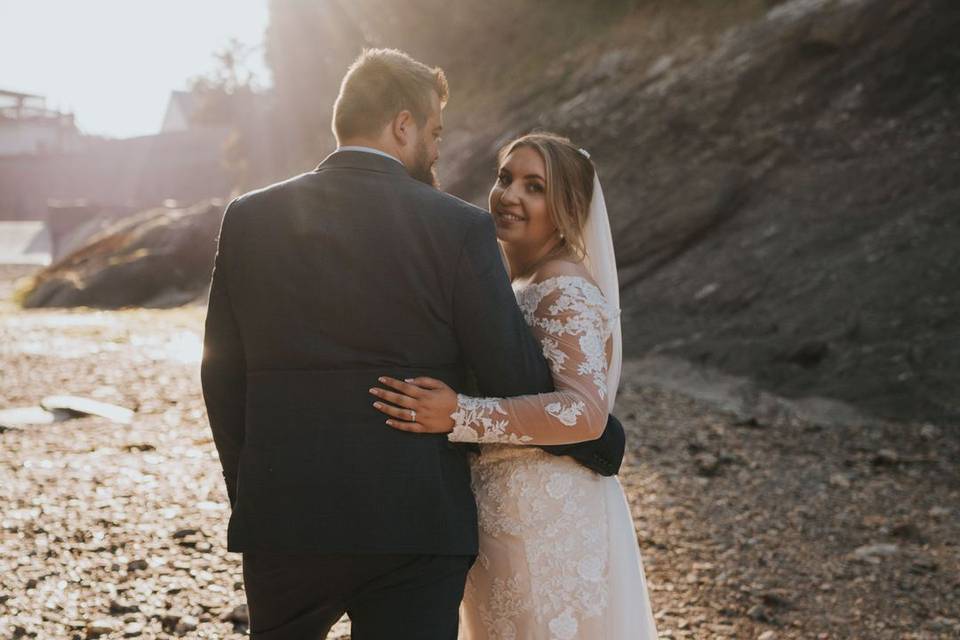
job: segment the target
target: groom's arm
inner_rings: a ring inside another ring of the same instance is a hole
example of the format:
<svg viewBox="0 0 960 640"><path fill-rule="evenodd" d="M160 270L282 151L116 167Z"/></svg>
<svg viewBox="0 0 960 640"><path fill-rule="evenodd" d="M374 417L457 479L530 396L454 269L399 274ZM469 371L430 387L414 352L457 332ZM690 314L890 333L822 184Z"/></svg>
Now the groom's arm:
<svg viewBox="0 0 960 640"><path fill-rule="evenodd" d="M478 217L469 230L458 261L453 290L453 310L454 328L467 365L473 370L480 396L505 397L554 391L552 377L540 345L530 331L517 304L502 261L491 217Z"/></svg>
<svg viewBox="0 0 960 640"><path fill-rule="evenodd" d="M231 505L235 504L237 496L237 474L240 451L243 443L246 378L246 367L244 351L239 329L234 315L229 296L226 265L231 258L233 226L231 210L236 204L235 200L227 209L222 222L210 292L204 335L204 353L201 368L202 389L212 434L218 452Z"/></svg>

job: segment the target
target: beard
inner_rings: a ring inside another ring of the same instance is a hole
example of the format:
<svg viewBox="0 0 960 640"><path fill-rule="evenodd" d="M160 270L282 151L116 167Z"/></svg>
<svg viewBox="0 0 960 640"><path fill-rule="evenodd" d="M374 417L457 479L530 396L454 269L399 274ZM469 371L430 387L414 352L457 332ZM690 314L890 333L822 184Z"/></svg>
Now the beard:
<svg viewBox="0 0 960 640"><path fill-rule="evenodd" d="M415 179L435 188L439 188L439 179L437 175L435 163L431 162L426 143L420 141L416 147L413 166L408 168L409 174Z"/></svg>

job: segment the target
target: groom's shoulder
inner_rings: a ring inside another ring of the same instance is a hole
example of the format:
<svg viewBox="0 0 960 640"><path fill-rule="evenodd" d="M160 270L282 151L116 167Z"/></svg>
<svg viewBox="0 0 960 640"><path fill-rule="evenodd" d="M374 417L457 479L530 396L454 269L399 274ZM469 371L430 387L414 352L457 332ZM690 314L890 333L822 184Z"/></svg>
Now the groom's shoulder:
<svg viewBox="0 0 960 640"><path fill-rule="evenodd" d="M234 222L241 217L255 216L258 211L272 210L282 200L289 198L290 194L297 189L299 184L310 177L312 173L303 173L266 186L249 191L236 197L230 201L224 213L225 217L229 216Z"/></svg>
<svg viewBox="0 0 960 640"><path fill-rule="evenodd" d="M428 205L428 211L432 213L436 219L457 227L468 229L480 224L492 221L487 211L464 200L426 185L422 185L423 189L418 189L423 198Z"/></svg>
<svg viewBox="0 0 960 640"><path fill-rule="evenodd" d="M292 191L298 188L300 184L315 174L312 172L307 172L247 192L235 198L230 204L249 209L258 205L267 204L275 199L284 197Z"/></svg>

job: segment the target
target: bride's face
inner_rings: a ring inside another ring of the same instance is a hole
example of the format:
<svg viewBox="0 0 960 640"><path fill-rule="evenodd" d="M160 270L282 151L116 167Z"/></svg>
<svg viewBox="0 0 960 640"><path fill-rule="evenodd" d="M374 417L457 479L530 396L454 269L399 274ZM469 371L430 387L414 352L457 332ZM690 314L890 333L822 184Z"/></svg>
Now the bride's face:
<svg viewBox="0 0 960 640"><path fill-rule="evenodd" d="M549 217L546 196L546 166L539 152L529 147L519 147L506 157L499 169L498 176L489 194L489 208L494 218L498 238L505 243L529 246L533 249L544 245L556 236L557 229Z"/></svg>

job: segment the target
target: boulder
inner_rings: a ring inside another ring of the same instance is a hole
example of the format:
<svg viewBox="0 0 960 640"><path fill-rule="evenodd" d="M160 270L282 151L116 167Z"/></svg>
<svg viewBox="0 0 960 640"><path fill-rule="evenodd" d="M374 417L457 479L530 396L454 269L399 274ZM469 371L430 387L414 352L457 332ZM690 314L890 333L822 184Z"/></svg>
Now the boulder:
<svg viewBox="0 0 960 640"><path fill-rule="evenodd" d="M219 201L206 201L188 208L162 208L151 209L120 220L94 236L89 242L33 276L30 285L19 293L24 307L72 307L83 306L108 309L136 306L171 307L194 300L205 291L211 274L223 204Z"/></svg>

